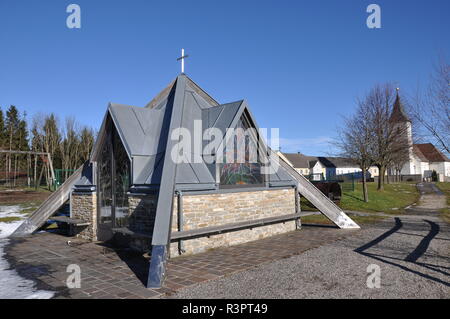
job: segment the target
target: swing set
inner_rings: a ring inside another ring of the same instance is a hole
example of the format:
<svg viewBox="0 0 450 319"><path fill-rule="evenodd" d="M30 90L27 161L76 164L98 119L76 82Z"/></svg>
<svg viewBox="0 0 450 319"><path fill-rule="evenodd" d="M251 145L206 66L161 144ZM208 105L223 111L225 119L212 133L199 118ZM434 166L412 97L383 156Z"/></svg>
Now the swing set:
<svg viewBox="0 0 450 319"><path fill-rule="evenodd" d="M44 152L23 151L13 150L0 150L0 154L5 154L5 163L3 185L9 188L13 188L17 186L23 186L34 187L36 190L41 184L42 178L45 177L46 183L49 190L52 190L56 188L56 182L55 173L52 160L50 153ZM26 155L26 172L20 170L25 166L21 165L24 159L22 155ZM38 159L41 159L42 163L39 176L37 175L38 169ZM26 178L25 182L22 181ZM34 158L34 164L33 161L33 156Z"/></svg>

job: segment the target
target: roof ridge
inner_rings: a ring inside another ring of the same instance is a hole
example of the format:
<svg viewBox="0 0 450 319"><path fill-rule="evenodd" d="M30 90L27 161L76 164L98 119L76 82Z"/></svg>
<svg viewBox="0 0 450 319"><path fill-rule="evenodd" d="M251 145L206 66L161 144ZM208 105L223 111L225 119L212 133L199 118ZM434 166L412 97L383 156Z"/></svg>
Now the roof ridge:
<svg viewBox="0 0 450 319"><path fill-rule="evenodd" d="M203 89L195 82L188 76L185 74L182 75L186 77L187 83L186 83L189 87L190 83L193 87L191 88L194 89L195 92L201 96L202 96L203 94L207 101L212 102L213 102L212 105L217 106L221 104L217 101Z"/></svg>
<svg viewBox="0 0 450 319"><path fill-rule="evenodd" d="M175 84L178 78L178 77L173 80L161 91L148 103L145 106L145 108L153 108L157 105L158 105L161 100L167 96L169 96L171 91Z"/></svg>

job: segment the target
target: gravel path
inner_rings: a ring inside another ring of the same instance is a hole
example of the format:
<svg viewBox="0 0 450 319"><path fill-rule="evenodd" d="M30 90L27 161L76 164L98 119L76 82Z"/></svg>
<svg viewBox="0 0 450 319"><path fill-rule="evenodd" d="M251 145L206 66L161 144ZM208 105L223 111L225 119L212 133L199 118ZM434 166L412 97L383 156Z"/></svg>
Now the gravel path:
<svg viewBox="0 0 450 319"><path fill-rule="evenodd" d="M392 216L381 223L369 226L354 236L306 252L301 255L278 261L220 279L204 283L180 291L171 298L388 298L450 298L450 227L440 219L436 210L446 203L439 194L429 184L424 184L420 189L422 193L421 204L416 206L407 213L399 216ZM380 267L380 288L368 288L367 281L370 274L367 269L372 263Z"/></svg>

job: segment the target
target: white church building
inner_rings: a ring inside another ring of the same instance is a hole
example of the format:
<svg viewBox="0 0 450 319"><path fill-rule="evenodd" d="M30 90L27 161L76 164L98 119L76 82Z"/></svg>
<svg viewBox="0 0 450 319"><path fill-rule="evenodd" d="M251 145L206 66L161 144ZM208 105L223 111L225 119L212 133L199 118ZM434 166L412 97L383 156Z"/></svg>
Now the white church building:
<svg viewBox="0 0 450 319"><path fill-rule="evenodd" d="M423 178L431 177L432 172L435 171L439 176L439 181L450 180L450 161L448 157L437 149L432 143L418 144L414 144L412 138L412 124L403 107L398 93L394 104L393 111L391 115L390 121L400 126L407 136L406 137L410 146L409 151L409 160L404 165L401 171L401 175L422 175Z"/></svg>

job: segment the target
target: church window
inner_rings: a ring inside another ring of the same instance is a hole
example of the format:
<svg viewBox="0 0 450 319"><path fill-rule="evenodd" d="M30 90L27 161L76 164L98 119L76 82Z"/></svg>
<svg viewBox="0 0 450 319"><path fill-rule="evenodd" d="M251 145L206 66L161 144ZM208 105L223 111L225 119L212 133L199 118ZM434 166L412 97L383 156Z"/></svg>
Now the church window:
<svg viewBox="0 0 450 319"><path fill-rule="evenodd" d="M258 147L258 141L259 137L255 129L252 130L247 118L244 114L240 119L233 134L226 143L223 152L223 157L218 164L219 168L220 182L220 186L224 188L254 186L263 186L265 182L265 177L261 170L263 166L261 159L262 155Z"/></svg>

